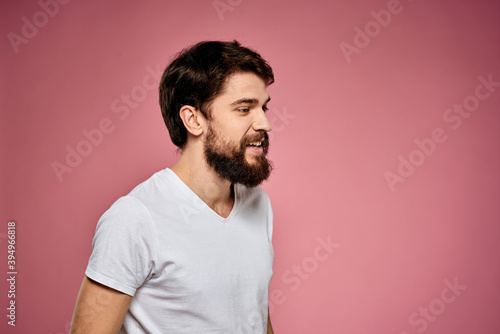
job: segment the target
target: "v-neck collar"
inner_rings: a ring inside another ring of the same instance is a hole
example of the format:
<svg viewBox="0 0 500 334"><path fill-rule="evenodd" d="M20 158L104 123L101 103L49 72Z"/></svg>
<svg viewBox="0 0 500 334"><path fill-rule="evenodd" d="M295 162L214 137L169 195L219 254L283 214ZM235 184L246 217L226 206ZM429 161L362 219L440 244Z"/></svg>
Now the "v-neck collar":
<svg viewBox="0 0 500 334"><path fill-rule="evenodd" d="M227 224L236 213L239 206L239 200L240 196L238 186L237 184L233 184L234 196L234 201L232 209L229 215L225 218L221 216L216 212L207 204L190 188L178 177L178 175L169 168L164 169L168 174L172 176L172 179L177 187L184 193L188 196L195 199L199 202L203 203L202 206L208 210L212 214L220 221Z"/></svg>

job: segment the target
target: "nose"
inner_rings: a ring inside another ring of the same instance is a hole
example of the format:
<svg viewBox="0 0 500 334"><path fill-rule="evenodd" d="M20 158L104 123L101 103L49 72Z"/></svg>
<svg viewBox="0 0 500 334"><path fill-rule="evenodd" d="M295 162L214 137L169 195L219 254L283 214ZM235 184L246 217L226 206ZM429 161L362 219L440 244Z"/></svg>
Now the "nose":
<svg viewBox="0 0 500 334"><path fill-rule="evenodd" d="M256 131L263 131L268 132L272 130L272 125L268 118L266 112L265 114L264 110L258 110L256 114L253 124L253 129Z"/></svg>

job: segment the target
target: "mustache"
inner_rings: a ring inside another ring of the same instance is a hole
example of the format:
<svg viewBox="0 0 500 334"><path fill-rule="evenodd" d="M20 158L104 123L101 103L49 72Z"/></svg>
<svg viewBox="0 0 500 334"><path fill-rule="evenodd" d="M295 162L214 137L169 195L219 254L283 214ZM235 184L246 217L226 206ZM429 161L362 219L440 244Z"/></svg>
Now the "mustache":
<svg viewBox="0 0 500 334"><path fill-rule="evenodd" d="M262 145L268 145L269 143L269 137L266 131L265 133L264 131L263 135L256 136L250 137L244 137L242 140L242 147L244 147L250 143L253 142L258 141L262 141Z"/></svg>

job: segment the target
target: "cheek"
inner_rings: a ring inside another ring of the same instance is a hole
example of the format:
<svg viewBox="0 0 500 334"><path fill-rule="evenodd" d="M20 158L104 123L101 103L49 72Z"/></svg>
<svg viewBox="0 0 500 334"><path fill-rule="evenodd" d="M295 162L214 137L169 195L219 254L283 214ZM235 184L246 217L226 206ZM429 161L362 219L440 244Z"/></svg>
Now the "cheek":
<svg viewBox="0 0 500 334"><path fill-rule="evenodd" d="M239 148L243 139L244 134L235 130L234 128L219 128L214 139L215 143L214 144L220 148L229 149L233 149L237 146Z"/></svg>
<svg viewBox="0 0 500 334"><path fill-rule="evenodd" d="M248 135L249 126L238 117L233 118L229 117L224 118L220 117L217 121L214 121L213 126L220 138L227 142L235 143L239 145L242 141L244 137Z"/></svg>
<svg viewBox="0 0 500 334"><path fill-rule="evenodd" d="M235 126L232 127L227 127L223 133L224 133L224 137L228 139L232 142L237 143L239 144L247 134L244 128L238 128Z"/></svg>

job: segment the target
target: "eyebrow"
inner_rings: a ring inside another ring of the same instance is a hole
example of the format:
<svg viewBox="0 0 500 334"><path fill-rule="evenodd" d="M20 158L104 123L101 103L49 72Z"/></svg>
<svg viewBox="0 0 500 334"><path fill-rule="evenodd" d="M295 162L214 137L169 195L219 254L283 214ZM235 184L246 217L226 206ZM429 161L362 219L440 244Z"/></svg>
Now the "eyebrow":
<svg viewBox="0 0 500 334"><path fill-rule="evenodd" d="M246 97L237 100L231 103L232 106L242 104L258 104L259 102L259 100L254 98L246 98ZM269 96L268 98L264 104L264 105L268 103L271 99Z"/></svg>

